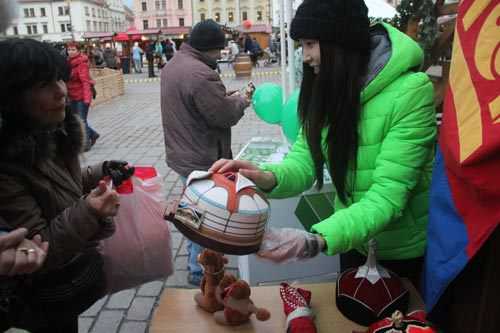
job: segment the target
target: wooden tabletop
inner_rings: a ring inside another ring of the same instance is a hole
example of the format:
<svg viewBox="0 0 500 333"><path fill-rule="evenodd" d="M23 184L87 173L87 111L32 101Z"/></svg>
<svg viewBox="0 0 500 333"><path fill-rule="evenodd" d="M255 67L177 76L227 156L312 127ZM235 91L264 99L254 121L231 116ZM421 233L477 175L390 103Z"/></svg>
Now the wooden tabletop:
<svg viewBox="0 0 500 333"><path fill-rule="evenodd" d="M250 322L244 325L228 327L216 324L211 314L199 309L192 297L200 290L194 289L165 289L161 297L160 302L155 311L149 333L190 333L194 332L211 333L238 332L280 333L285 331L285 317L282 303L279 293L279 286L266 286L264 287L252 287L252 299L257 306L267 308L271 313L271 319L264 322L257 321L253 315ZM343 316L337 309L335 303L335 283L320 283L312 284L297 285L312 292L312 307L316 315L315 322L319 333L325 332L345 332L349 333L353 330L361 330L365 328L352 322ZM423 303L420 297L410 282L404 281L405 286L410 290L410 310L423 309Z"/></svg>

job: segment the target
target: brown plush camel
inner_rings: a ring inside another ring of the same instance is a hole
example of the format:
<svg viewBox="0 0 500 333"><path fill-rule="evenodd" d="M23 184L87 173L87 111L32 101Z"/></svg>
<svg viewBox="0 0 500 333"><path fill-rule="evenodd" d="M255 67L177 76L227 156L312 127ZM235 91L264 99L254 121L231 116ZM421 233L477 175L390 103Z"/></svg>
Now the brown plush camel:
<svg viewBox="0 0 500 333"><path fill-rule="evenodd" d="M216 289L224 276L224 266L229 261L222 254L205 248L198 256L198 260L204 271L204 275L201 282L201 293L197 293L194 297L197 304L206 311L212 313L223 309L223 305L217 300L216 293Z"/></svg>

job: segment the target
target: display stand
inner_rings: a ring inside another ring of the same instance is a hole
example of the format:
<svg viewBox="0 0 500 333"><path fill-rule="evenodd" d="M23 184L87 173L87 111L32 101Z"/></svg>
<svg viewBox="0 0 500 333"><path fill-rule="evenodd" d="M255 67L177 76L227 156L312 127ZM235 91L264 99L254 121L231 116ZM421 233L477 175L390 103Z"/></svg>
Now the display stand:
<svg viewBox="0 0 500 333"><path fill-rule="evenodd" d="M340 269L339 256L327 256L321 253L317 258L284 264L277 264L259 258L254 255L242 256L238 257L238 265L240 278L245 280L252 286L278 283L284 281L318 282L335 281ZM265 163L278 163L282 161L288 151L288 145L278 140L262 138L253 138L234 159L248 160L258 165ZM283 199L269 199L271 211L267 227L282 228L292 228L305 229L294 213L299 202L300 196ZM327 192L332 191L332 186L328 177L321 192ZM319 193L316 189L311 189L303 194Z"/></svg>
<svg viewBox="0 0 500 333"><path fill-rule="evenodd" d="M198 307L193 299L194 295L199 290L187 289L165 289L153 316L149 333L177 333L181 332L198 333L219 333L232 332L249 333L253 332L264 333L274 333L285 332L285 325L286 319L283 311L283 307L279 292L279 286L267 286L265 287L253 287L251 297L256 304L269 310L271 314L270 320L261 322L252 317L249 323L234 327L222 326L215 323L212 315ZM301 285L304 288L312 292L312 300L311 305L316 317L315 322L318 333L337 332L349 333L354 330L362 332L365 328L350 321L339 312L335 303L335 283L322 283ZM404 285L410 292L410 310L418 310L423 309L423 302L415 289L408 280L403 280Z"/></svg>

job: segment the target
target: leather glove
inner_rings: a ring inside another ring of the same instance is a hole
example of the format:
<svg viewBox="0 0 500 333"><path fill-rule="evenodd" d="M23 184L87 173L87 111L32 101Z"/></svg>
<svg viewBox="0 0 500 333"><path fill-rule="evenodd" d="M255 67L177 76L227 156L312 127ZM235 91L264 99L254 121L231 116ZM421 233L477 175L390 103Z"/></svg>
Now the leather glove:
<svg viewBox="0 0 500 333"><path fill-rule="evenodd" d="M257 255L263 258L280 263L315 257L325 246L325 240L319 235L310 233L303 230L291 228L271 228L265 232L262 243Z"/></svg>
<svg viewBox="0 0 500 333"><path fill-rule="evenodd" d="M127 161L111 160L109 161L104 161L102 166L103 170L103 174L106 176L110 176L112 180L115 187L117 187L121 185L123 181L129 179L134 173L134 167L129 166Z"/></svg>

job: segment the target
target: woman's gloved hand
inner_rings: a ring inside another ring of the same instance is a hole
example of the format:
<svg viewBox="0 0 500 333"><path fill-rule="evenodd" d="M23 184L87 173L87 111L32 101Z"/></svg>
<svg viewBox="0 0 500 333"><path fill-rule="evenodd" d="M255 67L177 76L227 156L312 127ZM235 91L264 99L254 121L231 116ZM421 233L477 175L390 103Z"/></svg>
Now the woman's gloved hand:
<svg viewBox="0 0 500 333"><path fill-rule="evenodd" d="M129 179L134 173L134 167L129 166L128 163L129 162L117 160L112 160L108 161L103 161L103 174L106 176L110 176L113 182L113 185L117 187L121 185L123 181Z"/></svg>
<svg viewBox="0 0 500 333"><path fill-rule="evenodd" d="M257 255L261 257L275 262L282 263L315 257L317 255L325 248L326 244L325 240L319 235L310 233L304 230L289 228L271 228L265 232L261 246Z"/></svg>

